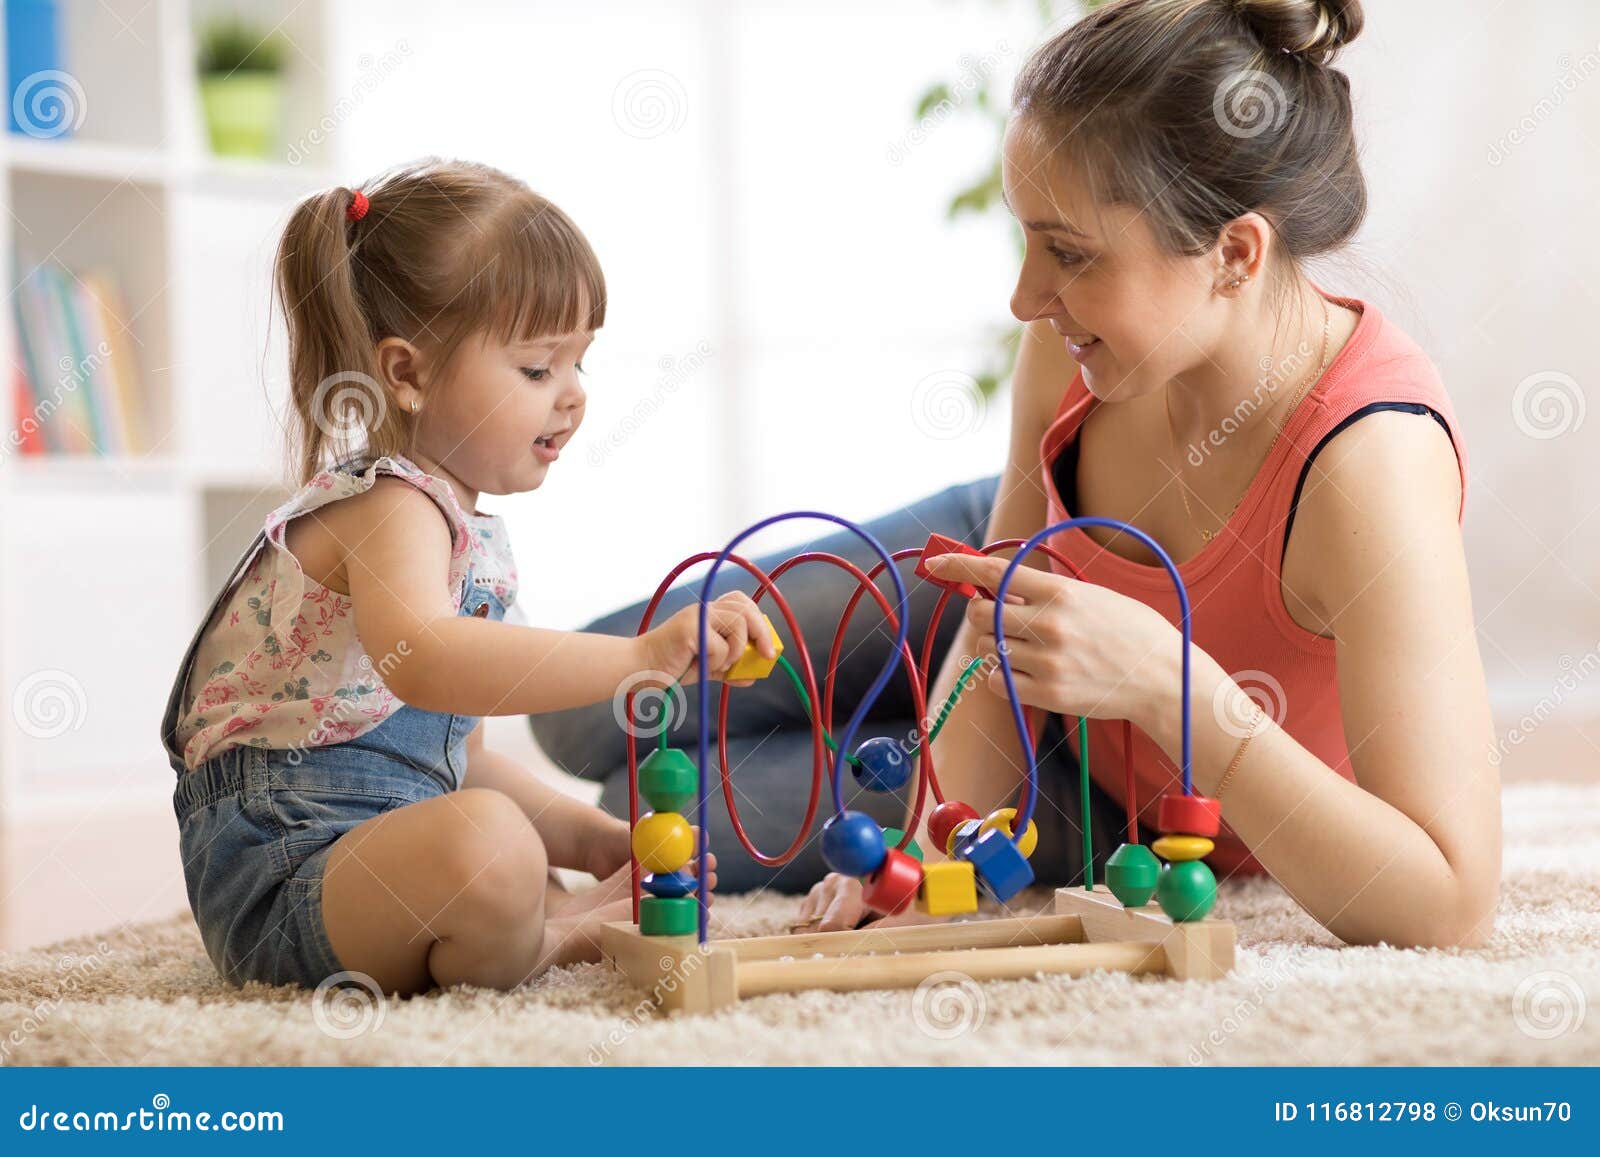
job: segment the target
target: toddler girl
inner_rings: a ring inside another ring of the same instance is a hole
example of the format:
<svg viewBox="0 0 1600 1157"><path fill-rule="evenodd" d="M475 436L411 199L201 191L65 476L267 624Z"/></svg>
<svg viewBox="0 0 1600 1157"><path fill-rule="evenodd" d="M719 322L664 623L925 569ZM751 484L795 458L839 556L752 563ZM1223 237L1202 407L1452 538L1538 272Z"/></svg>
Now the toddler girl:
<svg viewBox="0 0 1600 1157"><path fill-rule="evenodd" d="M519 581L502 519L476 511L477 497L539 488L583 420L582 359L606 313L605 279L586 238L560 209L508 175L483 165L429 161L397 169L356 190L337 188L311 196L294 210L276 254L276 288L287 326L300 490L270 515L211 607L183 659L163 720L163 739L178 779L175 802L190 902L209 955L227 982L317 985L344 972L367 975L386 991L405 993L460 983L509 988L554 964L597 958L599 924L628 917L629 825L558 791L482 744L481 715L540 713L608 699L620 689L694 678L699 607L687 607L644 636L621 638L505 624ZM709 607L708 669L725 670L751 640L769 658L773 644L750 597L733 592ZM585 869L604 883L572 896L552 882L551 867Z"/></svg>

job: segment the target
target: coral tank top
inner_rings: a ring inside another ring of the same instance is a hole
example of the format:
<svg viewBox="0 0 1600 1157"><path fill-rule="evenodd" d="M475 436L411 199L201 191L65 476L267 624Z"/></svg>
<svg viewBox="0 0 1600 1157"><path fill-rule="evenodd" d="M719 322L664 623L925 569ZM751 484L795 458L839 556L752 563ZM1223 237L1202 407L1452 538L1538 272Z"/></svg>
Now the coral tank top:
<svg viewBox="0 0 1600 1157"><path fill-rule="evenodd" d="M1283 602L1280 570L1298 499L1313 457L1334 435L1369 413L1389 409L1431 415L1451 438L1460 470L1464 513L1468 461L1450 402L1432 362L1412 340L1365 301L1324 295L1361 314L1353 334L1294 412L1224 528L1178 569L1189 594L1193 643L1214 658L1290 735L1344 777L1354 782L1342 722L1336 676L1336 643L1296 624ZM1148 604L1178 626L1178 601L1166 568L1125 560L1074 527L1047 540L1089 580ZM1079 373L1075 375L1041 444L1051 524L1079 515L1076 493L1077 435L1095 401ZM1180 767L1135 726L1133 760L1140 820L1154 827L1159 796L1182 788ZM1091 776L1126 808L1122 722L1092 718L1088 724ZM1209 861L1219 878L1265 871L1226 822ZM1191 704L1197 727L1209 721L1206 703Z"/></svg>

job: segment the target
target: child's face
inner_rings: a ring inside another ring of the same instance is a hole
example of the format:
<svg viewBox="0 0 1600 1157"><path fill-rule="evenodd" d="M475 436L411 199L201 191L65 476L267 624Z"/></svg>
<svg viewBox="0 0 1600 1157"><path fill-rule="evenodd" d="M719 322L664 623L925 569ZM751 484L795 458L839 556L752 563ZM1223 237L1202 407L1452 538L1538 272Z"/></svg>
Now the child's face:
<svg viewBox="0 0 1600 1157"><path fill-rule="evenodd" d="M1124 205L1095 205L1064 162L1066 147L1025 120L1008 125L1002 157L1002 179L1007 203L1025 231L1025 256L1011 304L1014 315L1021 321L1047 320L1081 366L1088 390L1102 400L1127 401L1163 388L1167 382L1204 362L1219 339L1220 317L1210 308L1213 278L1207 258L1175 258L1160 249L1144 215Z"/></svg>
<svg viewBox="0 0 1600 1157"><path fill-rule="evenodd" d="M582 421L587 395L579 379L581 360L595 336L592 330L505 344L484 335L466 338L459 349L448 379L428 391L429 399L419 419L417 449L466 487L478 493L505 494L536 490Z"/></svg>

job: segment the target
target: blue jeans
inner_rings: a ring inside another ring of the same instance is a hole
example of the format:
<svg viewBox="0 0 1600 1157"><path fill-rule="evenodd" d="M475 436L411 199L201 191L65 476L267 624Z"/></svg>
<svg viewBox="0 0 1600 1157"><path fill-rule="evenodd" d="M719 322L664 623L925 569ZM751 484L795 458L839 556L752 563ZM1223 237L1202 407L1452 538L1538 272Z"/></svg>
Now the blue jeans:
<svg viewBox="0 0 1600 1157"><path fill-rule="evenodd" d="M176 743L176 724L188 700L188 681L201 634L227 592L228 583L201 623L172 687L162 727L169 761L177 774L174 802L188 895L208 955L225 981L239 986L249 981L314 987L344 970L328 939L322 908L323 875L334 842L363 822L393 809L458 790L467 770L466 740L480 719L401 706L370 731L338 743L279 750L245 746L230 749L187 771ZM459 614L502 620L506 608L488 588L480 588L470 574ZM246 566L263 540L259 537L237 568Z"/></svg>
<svg viewBox="0 0 1600 1157"><path fill-rule="evenodd" d="M742 825L756 846L770 856L789 847L804 816L811 781L812 749L809 720L789 680L779 673L732 693L727 725L729 764ZM1075 730L1070 736L1060 716L1050 715L1038 748L1040 795L1035 814L1040 839L1031 862L1039 883L1062 885L1082 881L1083 853ZM628 815L625 740L608 702L530 717L532 732L544 751L567 772L603 783L601 805L613 815ZM999 479L991 477L949 488L863 525L889 552L924 544L932 531L982 547ZM816 836L833 809L826 783L810 838L792 861L778 868L766 868L747 853L734 834L716 781L708 805L708 841L718 858L719 888L729 891L766 889L803 894L827 872ZM834 567L807 563L778 581L811 651L819 686L837 622L857 584ZM835 726L842 725L881 669L894 641L874 603L865 597L854 613L845 638L835 694ZM916 716L906 678L897 672L875 704L857 741L875 735L903 737L914 733ZM1126 831L1125 811L1097 785L1091 785L1091 828L1096 879ZM837 554L867 571L880 560L866 543L845 530L799 547L753 560L768 573L784 559L807 549ZM899 826L906 816L904 795L862 791L848 774L845 779L846 806L868 813L882 825ZM910 561L901 566L908 585L911 647L918 656L940 588L912 575ZM690 686L668 741L694 753L698 719L698 688ZM636 634L647 600L597 619L584 630L622 636ZM938 626L932 670L937 671L956 634L965 601L952 598ZM673 588L662 599L654 623L695 600L704 575ZM745 571L726 565L718 573L715 594L738 589L753 593L756 583ZM880 578L880 586L893 600L892 585ZM787 635L779 615L772 620Z"/></svg>

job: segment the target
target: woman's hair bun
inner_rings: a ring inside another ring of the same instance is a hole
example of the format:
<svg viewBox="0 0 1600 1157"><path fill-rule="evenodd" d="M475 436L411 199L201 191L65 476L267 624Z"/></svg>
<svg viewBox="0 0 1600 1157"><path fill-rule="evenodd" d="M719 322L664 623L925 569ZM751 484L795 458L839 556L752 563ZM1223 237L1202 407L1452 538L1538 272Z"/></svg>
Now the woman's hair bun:
<svg viewBox="0 0 1600 1157"><path fill-rule="evenodd" d="M1330 63L1338 51L1356 38L1363 26L1364 19L1360 0L1228 0L1229 4L1247 23L1255 37L1267 52L1286 52L1320 64Z"/></svg>

